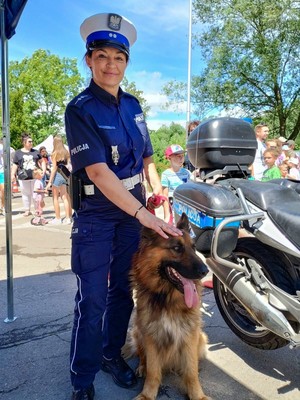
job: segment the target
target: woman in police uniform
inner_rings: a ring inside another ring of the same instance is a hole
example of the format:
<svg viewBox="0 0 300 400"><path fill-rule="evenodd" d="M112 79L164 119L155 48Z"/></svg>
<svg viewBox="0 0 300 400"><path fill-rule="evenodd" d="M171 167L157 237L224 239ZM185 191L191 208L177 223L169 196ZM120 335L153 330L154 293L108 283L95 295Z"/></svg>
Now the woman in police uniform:
<svg viewBox="0 0 300 400"><path fill-rule="evenodd" d="M136 41L136 30L131 22L117 14L96 14L83 22L80 29L82 38L86 43L86 62L92 73L92 77L89 87L72 100L67 107L65 117L67 138L71 156L73 172L83 183L83 196L79 209L75 212L72 233L72 251L71 260L72 270L76 274L78 287L72 336L70 366L73 389L72 400L94 399L93 381L100 368L111 375L116 384L127 389L136 383L136 378L134 373L121 357L121 349L125 341L129 320L133 306L132 295L129 287L128 276L132 256L138 246L141 225L151 228L166 239L171 235L181 235L180 231L150 213L145 207L145 192L143 184L143 172L154 193L162 194L162 187L152 159L153 151L142 110L137 99L124 91L119 86L128 63L130 46Z"/></svg>

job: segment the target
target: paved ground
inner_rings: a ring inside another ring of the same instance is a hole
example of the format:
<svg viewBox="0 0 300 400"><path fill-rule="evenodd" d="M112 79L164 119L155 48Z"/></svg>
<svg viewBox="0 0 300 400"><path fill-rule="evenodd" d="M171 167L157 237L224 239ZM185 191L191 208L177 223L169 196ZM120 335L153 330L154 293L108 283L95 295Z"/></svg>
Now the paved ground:
<svg viewBox="0 0 300 400"><path fill-rule="evenodd" d="M13 199L14 308L17 319L9 324L4 322L7 316L7 292L5 246L5 226L4 217L0 217L0 400L66 400L70 398L70 387L68 369L68 358L75 290L75 280L69 265L70 243L70 225L35 227L30 224L30 220L20 214L21 206L20 195ZM300 350L291 350L287 347L274 351L262 351L249 347L233 335L222 320L216 307L212 291L205 288L203 298L206 312L204 316L205 329L210 341L207 359L203 362L200 377L206 393L216 400L275 400L298 400L300 396ZM126 390L116 387L108 375L100 372L95 380L96 396L95 400L130 400L137 394L142 386L142 381L133 390ZM165 377L158 399L163 400L171 399L180 400L185 398L179 388L179 380L175 375ZM46 219L53 216L51 198L46 198ZM137 359L129 361L134 368L137 364Z"/></svg>

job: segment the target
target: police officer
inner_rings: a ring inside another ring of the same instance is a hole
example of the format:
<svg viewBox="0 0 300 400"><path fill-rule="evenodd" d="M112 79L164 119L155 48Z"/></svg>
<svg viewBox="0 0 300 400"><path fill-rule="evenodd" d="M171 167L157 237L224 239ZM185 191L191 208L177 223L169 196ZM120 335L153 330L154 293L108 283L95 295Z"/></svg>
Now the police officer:
<svg viewBox="0 0 300 400"><path fill-rule="evenodd" d="M121 349L125 341L129 320L133 306L132 294L129 287L128 274L133 253L137 250L141 225L149 227L166 239L171 235L176 236L182 234L179 230L156 217L145 208L145 190L143 184L143 172L154 193L162 194L162 187L152 157L153 151L142 110L137 99L131 95L122 91L120 87L129 58L130 46L136 41L136 30L133 24L125 18L115 14L98 14L85 19L80 28L81 35L86 44L85 60L91 71L92 78L89 86L68 104L65 116L67 138L71 156L73 172L82 183L82 199L80 205L74 214L71 260L72 270L76 274L78 288L77 292L71 346L70 362L71 378L73 387L72 400L89 400L94 398L94 390L93 381L100 368L111 375L116 384L125 388L132 387L136 382L135 374L121 356Z"/></svg>

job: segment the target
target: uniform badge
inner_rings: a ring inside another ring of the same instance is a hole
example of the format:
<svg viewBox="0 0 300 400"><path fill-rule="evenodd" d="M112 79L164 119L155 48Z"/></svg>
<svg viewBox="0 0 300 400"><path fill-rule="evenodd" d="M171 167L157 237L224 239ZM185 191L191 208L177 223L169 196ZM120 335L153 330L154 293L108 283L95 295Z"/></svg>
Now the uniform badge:
<svg viewBox="0 0 300 400"><path fill-rule="evenodd" d="M111 146L112 151L111 155L112 153L112 159L115 165L117 165L120 157L118 150L118 146L116 144L115 146Z"/></svg>
<svg viewBox="0 0 300 400"><path fill-rule="evenodd" d="M119 31L121 27L121 25L122 17L116 14L109 14L108 17L108 28L110 28L112 30Z"/></svg>
<svg viewBox="0 0 300 400"><path fill-rule="evenodd" d="M144 114L142 113L138 114L136 114L135 117L135 121L137 124L140 123L145 122Z"/></svg>

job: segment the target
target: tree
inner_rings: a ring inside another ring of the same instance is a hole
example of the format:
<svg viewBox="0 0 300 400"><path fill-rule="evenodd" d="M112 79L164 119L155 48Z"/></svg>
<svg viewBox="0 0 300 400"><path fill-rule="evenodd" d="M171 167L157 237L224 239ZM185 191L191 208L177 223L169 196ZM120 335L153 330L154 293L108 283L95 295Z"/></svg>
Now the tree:
<svg viewBox="0 0 300 400"><path fill-rule="evenodd" d="M142 108L144 114L146 118L150 110L150 106L148 105L146 100L143 96L143 92L137 89L136 86L135 82L129 82L127 78L125 76L122 81L122 88L124 91L129 93L136 97L139 101Z"/></svg>
<svg viewBox="0 0 300 400"><path fill-rule="evenodd" d="M285 0L213 0L206 2L199 0L194 0L194 11L196 20L202 23L203 30L197 35L196 43L201 47L206 64L204 70L197 76L193 77L191 97L193 103L198 106L198 114L202 115L209 109L242 109L246 115L251 116L255 123L263 120L270 125L273 134L295 139L300 131L300 11L299 1ZM182 99L182 83L170 82L164 89L165 93L170 96L170 100Z"/></svg>
<svg viewBox="0 0 300 400"><path fill-rule="evenodd" d="M36 50L30 58L26 57L21 62L15 61L11 61L9 65L9 73L10 121L11 142L13 147L17 148L21 146L20 137L22 132L27 131L32 135L35 144L45 139L50 134L54 134L62 130L64 123L63 117L66 105L82 88L83 80L77 69L77 59L60 58L46 50Z"/></svg>
<svg viewBox="0 0 300 400"><path fill-rule="evenodd" d="M154 161L159 174L169 166L169 162L164 158L164 152L167 147L172 144L178 144L185 148L186 138L186 134L185 130L182 126L178 124L172 123L169 127L164 125L154 132L151 132L151 141L153 146L154 152Z"/></svg>

